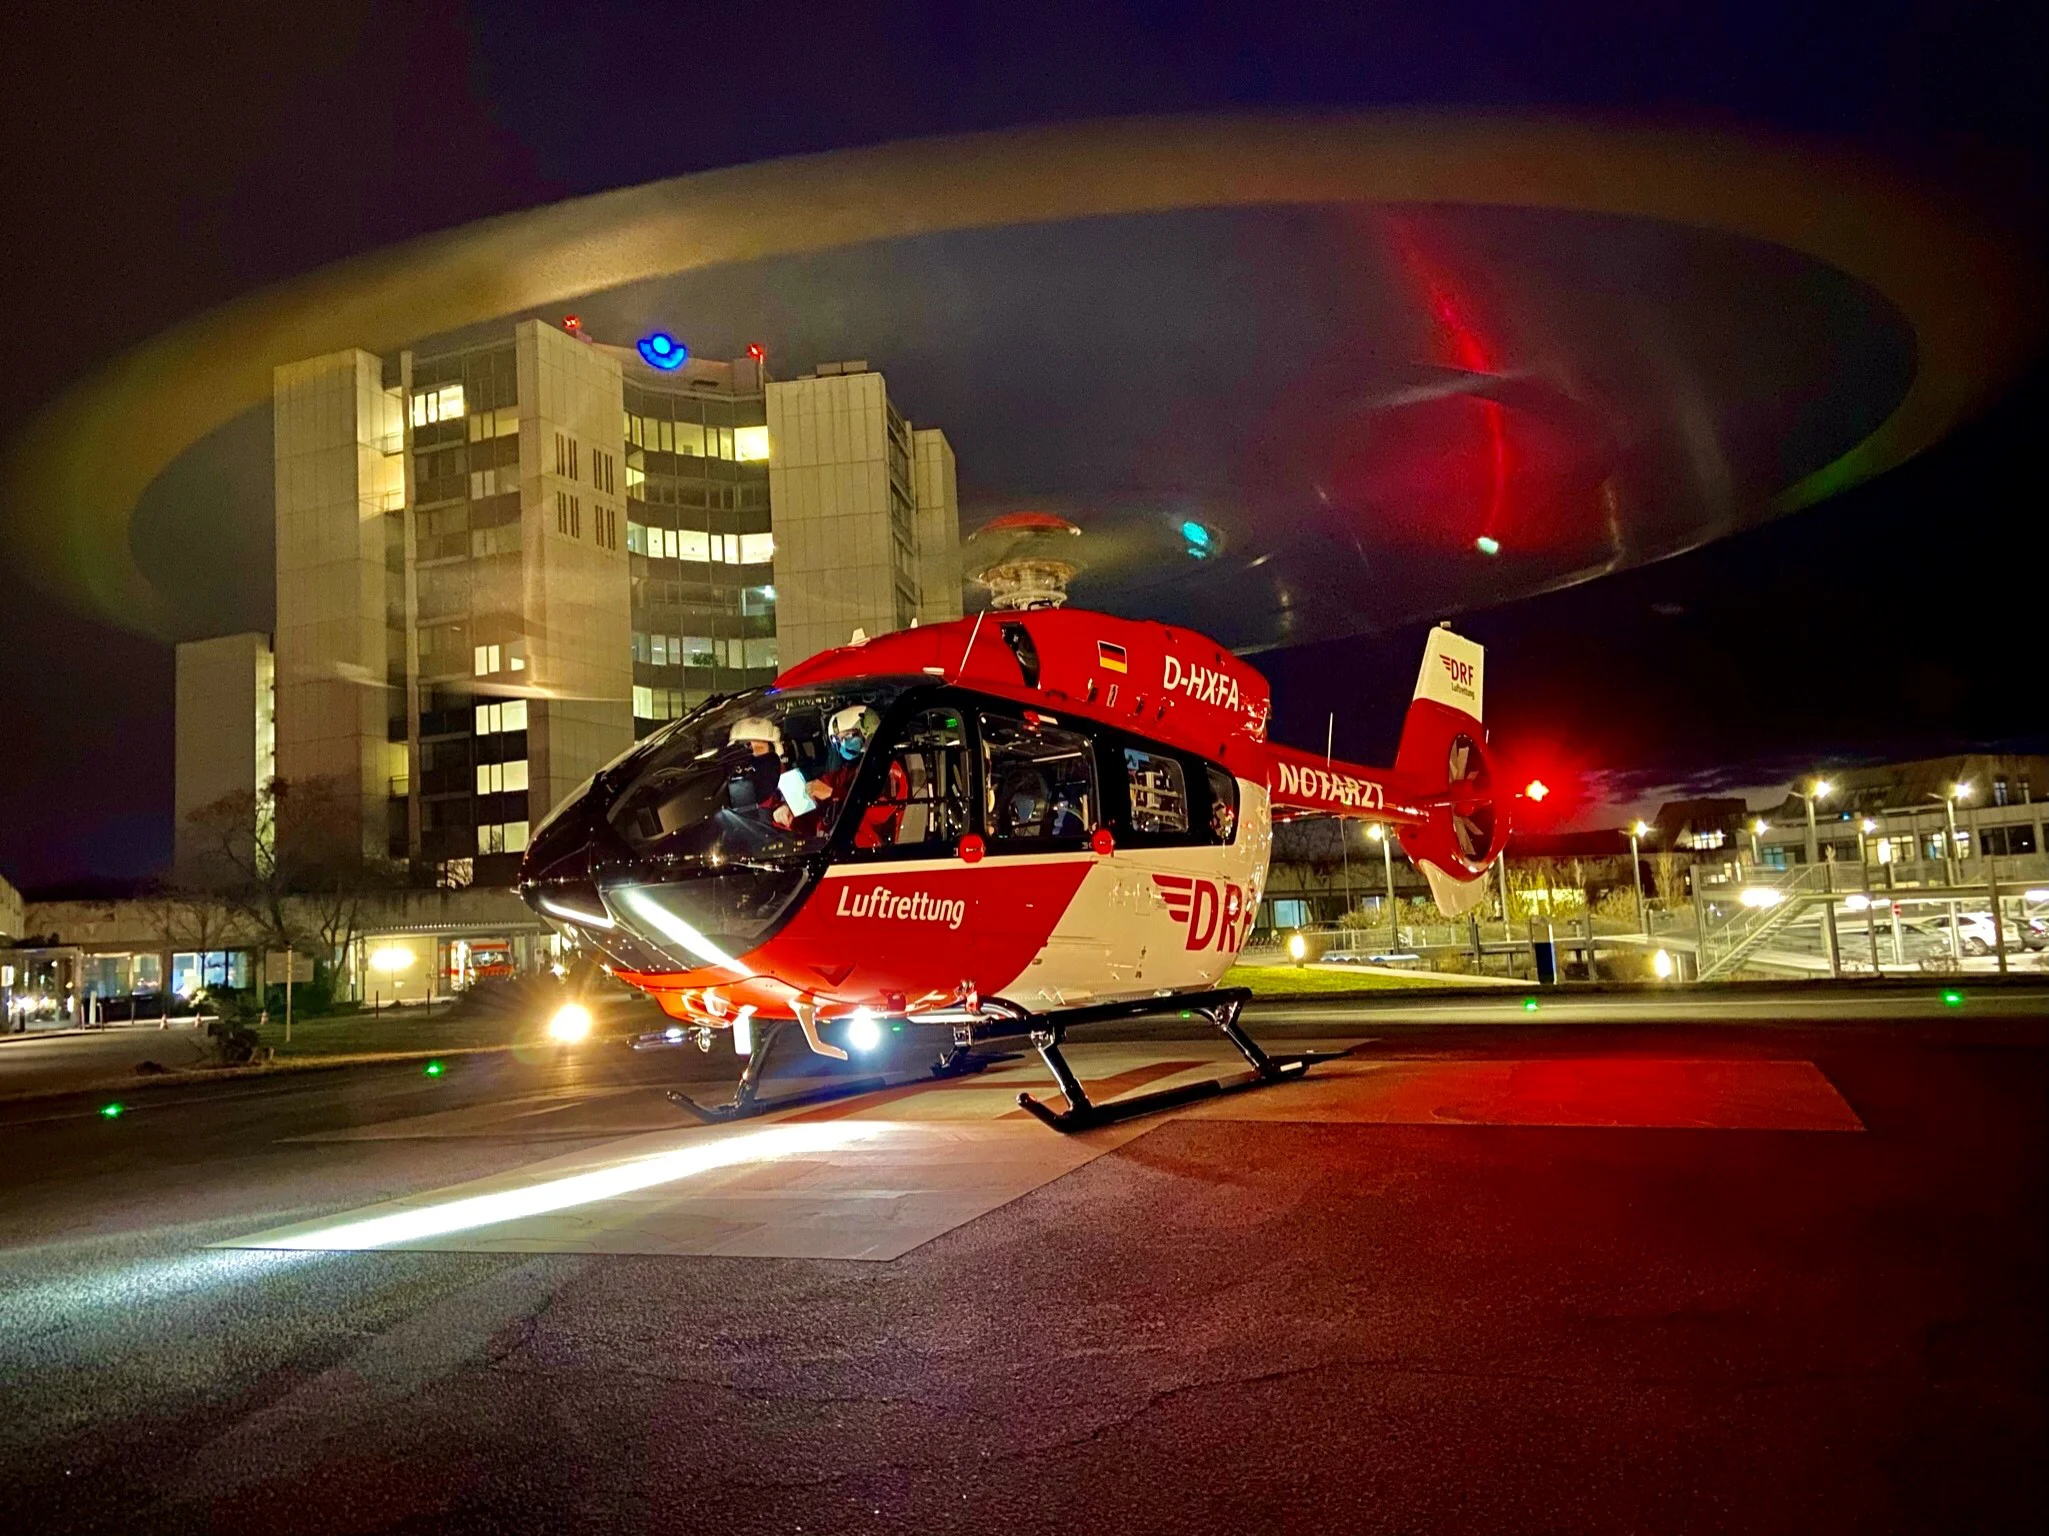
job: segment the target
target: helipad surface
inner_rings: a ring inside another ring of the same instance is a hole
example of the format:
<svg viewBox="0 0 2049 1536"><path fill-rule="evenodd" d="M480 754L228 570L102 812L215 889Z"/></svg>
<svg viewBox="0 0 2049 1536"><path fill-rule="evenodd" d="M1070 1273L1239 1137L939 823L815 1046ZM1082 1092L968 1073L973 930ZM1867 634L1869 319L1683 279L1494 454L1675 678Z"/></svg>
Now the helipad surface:
<svg viewBox="0 0 2049 1536"><path fill-rule="evenodd" d="M450 1252L637 1254L707 1257L891 1260L1112 1152L1174 1118L1366 1125L1519 1126L1785 1132L1861 1131L1861 1121L1812 1061L1610 1057L1524 1060L1362 1057L1320 1065L1309 1078L1069 1137L1051 1132L1016 1107L1019 1089L1051 1097L1047 1075L1031 1057L1000 1063L974 1078L905 1085L722 1127L677 1125L677 1111L652 1090L608 1088L527 1096L307 1138L317 1142L488 1138L581 1144L505 1173L238 1238L220 1247L329 1250L398 1249ZM1072 1045L1068 1054L1094 1099L1231 1073L1237 1058L1208 1043Z"/></svg>

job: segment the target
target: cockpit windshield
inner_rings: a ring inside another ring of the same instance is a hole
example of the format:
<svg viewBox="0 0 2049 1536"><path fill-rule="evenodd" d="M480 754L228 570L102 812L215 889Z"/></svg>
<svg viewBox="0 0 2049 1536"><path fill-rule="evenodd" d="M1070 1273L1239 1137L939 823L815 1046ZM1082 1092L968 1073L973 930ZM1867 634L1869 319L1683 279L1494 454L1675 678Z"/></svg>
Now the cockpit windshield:
<svg viewBox="0 0 2049 1536"><path fill-rule="evenodd" d="M818 852L831 836L884 712L907 684L885 681L745 693L688 717L647 743L629 767L631 777L610 806L609 821L635 859L655 858L714 868L736 864L786 864Z"/></svg>

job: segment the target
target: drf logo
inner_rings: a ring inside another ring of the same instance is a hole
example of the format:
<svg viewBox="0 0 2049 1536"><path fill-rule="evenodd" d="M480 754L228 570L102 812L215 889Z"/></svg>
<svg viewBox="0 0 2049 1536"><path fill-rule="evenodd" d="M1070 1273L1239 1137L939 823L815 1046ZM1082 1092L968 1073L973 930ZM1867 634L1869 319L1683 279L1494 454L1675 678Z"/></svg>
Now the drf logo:
<svg viewBox="0 0 2049 1536"><path fill-rule="evenodd" d="M1192 951L1211 948L1235 953L1240 946L1242 934L1251 917L1244 891L1235 885L1186 876L1157 873L1152 876L1159 889L1169 917L1185 927L1185 948Z"/></svg>
<svg viewBox="0 0 2049 1536"><path fill-rule="evenodd" d="M1460 691L1470 693L1474 683L1474 665L1470 662L1458 660L1447 654L1439 653L1439 659L1447 672L1454 687Z"/></svg>

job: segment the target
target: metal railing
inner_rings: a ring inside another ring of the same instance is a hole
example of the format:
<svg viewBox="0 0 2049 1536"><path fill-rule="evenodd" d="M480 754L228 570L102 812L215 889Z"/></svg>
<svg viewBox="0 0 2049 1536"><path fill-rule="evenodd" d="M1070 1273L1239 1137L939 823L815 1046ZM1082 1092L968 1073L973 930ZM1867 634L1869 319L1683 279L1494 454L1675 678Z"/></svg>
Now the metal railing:
<svg viewBox="0 0 2049 1536"><path fill-rule="evenodd" d="M2035 854L1864 866L1827 862L1784 869L1695 866L1691 875L1700 980L1744 973L1842 976L1894 972L1956 972L1967 959L1992 958L2002 972L2035 941L2026 921L2049 900L2049 863Z"/></svg>

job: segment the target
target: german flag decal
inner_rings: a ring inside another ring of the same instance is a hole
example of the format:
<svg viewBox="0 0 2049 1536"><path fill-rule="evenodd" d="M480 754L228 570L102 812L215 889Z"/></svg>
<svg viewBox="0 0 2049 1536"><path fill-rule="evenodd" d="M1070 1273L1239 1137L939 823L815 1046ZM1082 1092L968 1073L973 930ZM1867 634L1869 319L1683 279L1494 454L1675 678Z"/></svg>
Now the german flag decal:
<svg viewBox="0 0 2049 1536"><path fill-rule="evenodd" d="M1126 652L1123 646L1106 641L1098 641L1098 664L1103 669L1119 673L1128 673L1128 668Z"/></svg>

